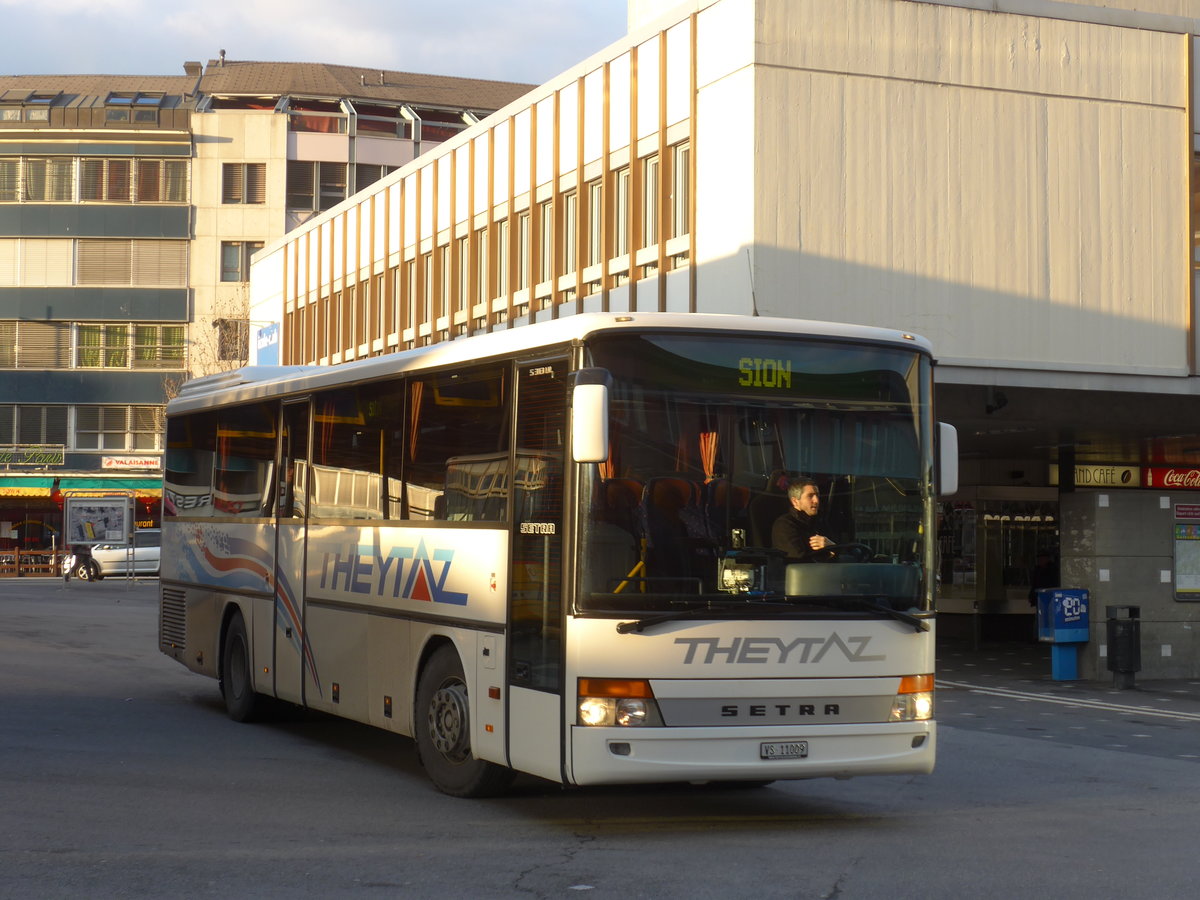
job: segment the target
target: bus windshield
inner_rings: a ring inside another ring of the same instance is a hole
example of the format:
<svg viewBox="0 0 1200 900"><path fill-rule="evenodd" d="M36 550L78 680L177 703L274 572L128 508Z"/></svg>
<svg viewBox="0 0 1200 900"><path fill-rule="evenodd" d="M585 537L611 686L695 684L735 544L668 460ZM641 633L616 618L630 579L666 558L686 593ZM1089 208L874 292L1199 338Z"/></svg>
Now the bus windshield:
<svg viewBox="0 0 1200 900"><path fill-rule="evenodd" d="M591 364L610 371L610 453L606 462L587 466L580 493L581 557L577 611L582 614L695 614L708 611L733 616L841 611L926 612L932 608L932 522L926 520L931 482L930 359L914 349L826 340L651 333L599 337L591 345ZM835 542L836 548L801 560L779 545L776 521L787 515L804 517L804 527ZM787 488L808 480L814 483L818 502L815 517L793 507Z"/></svg>

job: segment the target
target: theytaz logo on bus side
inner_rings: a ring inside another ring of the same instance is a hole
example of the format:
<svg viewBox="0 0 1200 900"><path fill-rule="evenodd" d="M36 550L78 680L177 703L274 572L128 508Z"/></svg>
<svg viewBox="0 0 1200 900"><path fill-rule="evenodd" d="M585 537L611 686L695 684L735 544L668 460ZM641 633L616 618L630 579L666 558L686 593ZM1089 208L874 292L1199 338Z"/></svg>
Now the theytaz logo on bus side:
<svg viewBox="0 0 1200 900"><path fill-rule="evenodd" d="M835 632L826 637L803 637L787 640L776 637L734 637L725 645L716 637L675 638L675 644L685 647L683 665L741 664L818 664L832 651L836 651L850 662L877 662L885 659L887 654L867 655L866 650L871 636L854 636L843 638Z"/></svg>
<svg viewBox="0 0 1200 900"><path fill-rule="evenodd" d="M341 552L323 552L319 583L321 589L466 606L468 597L466 593L448 590L446 585L454 555L453 549L439 549L429 553L422 539L416 547L406 546L391 547L385 555L379 547L366 544L350 545Z"/></svg>

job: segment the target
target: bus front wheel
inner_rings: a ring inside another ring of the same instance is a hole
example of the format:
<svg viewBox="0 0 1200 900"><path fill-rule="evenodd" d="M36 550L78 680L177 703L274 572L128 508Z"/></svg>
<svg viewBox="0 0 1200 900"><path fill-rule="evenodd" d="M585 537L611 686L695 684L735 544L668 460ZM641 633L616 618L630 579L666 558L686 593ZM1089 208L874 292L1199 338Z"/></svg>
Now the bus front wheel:
<svg viewBox="0 0 1200 900"><path fill-rule="evenodd" d="M223 643L222 662L219 684L229 718L241 722L253 721L259 711L258 696L253 689L253 677L250 666L251 654L243 618L240 612L235 612L228 623Z"/></svg>
<svg viewBox="0 0 1200 900"><path fill-rule="evenodd" d="M478 797L494 795L503 791L510 783L515 773L508 768L474 758L470 742L470 713L469 694L461 663L453 646L445 645L436 650L423 670L418 684L415 723L415 734L419 758L433 784L444 793L460 797Z"/></svg>

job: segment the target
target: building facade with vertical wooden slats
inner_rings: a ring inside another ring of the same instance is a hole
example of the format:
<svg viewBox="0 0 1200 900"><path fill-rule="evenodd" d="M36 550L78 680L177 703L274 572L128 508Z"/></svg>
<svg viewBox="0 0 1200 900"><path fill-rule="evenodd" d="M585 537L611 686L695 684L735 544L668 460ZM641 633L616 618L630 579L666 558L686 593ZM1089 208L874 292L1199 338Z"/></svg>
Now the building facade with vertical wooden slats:
<svg viewBox="0 0 1200 900"><path fill-rule="evenodd" d="M964 484L943 515L942 628L980 639L1029 638L1034 632L1031 595L1038 559L1050 556L1058 583L1092 591L1093 633L1080 670L1094 676L1106 667L1105 609L1133 603L1142 609L1146 672L1176 675L1200 672L1200 568L1185 535L1194 505L1183 473L1200 469L1200 386L1196 375L1197 47L1200 7L1194 0L843 0L695 0L680 5L633 0L629 35L273 244L256 257L251 285L255 318L282 322L282 362L330 364L590 310L727 312L848 321L915 331L931 338L938 353L938 414L960 429Z"/></svg>

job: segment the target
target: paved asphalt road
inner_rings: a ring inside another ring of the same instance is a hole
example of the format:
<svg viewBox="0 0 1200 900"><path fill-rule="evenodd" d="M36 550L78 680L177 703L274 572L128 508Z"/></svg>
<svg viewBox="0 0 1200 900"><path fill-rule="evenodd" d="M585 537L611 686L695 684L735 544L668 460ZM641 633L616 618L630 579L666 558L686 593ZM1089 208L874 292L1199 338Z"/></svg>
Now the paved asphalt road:
<svg viewBox="0 0 1200 900"><path fill-rule="evenodd" d="M67 898L565 898L875 898L1191 898L1200 875L1195 849L1200 825L1200 725L1192 697L1152 690L1114 694L1106 685L1060 685L1037 671L1036 649L1029 669L1002 652L945 658L939 676L939 763L932 776L777 783L757 791L683 785L570 790L522 777L509 797L477 802L449 798L430 788L409 740L326 717L291 715L263 725L237 725L226 718L214 682L188 672L156 650L157 583L110 580L91 585L20 579L0 582L0 899Z"/></svg>

